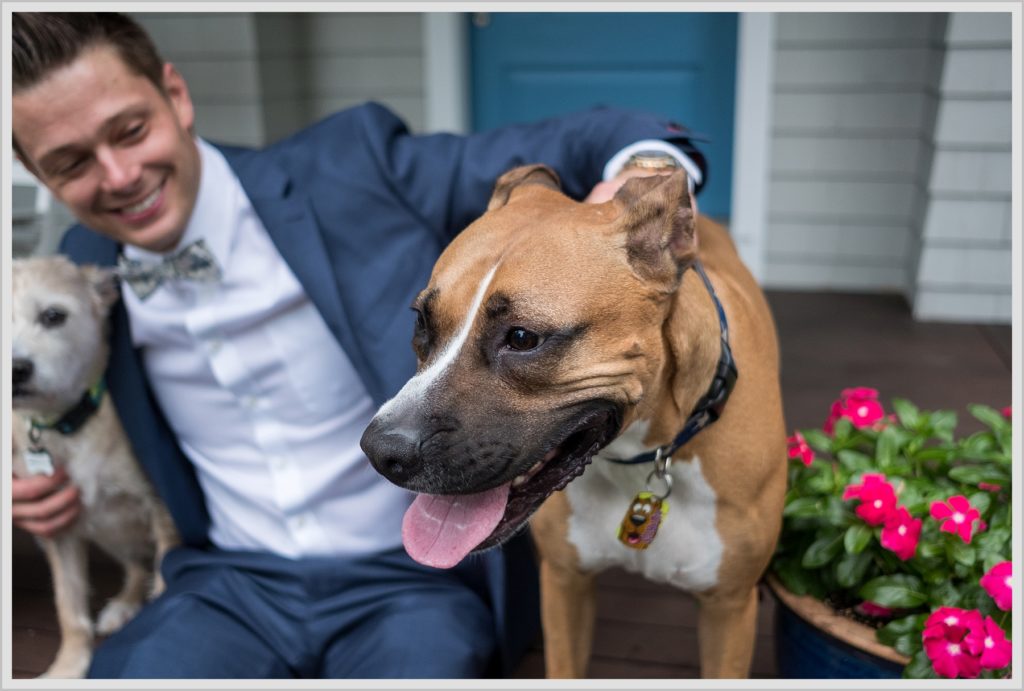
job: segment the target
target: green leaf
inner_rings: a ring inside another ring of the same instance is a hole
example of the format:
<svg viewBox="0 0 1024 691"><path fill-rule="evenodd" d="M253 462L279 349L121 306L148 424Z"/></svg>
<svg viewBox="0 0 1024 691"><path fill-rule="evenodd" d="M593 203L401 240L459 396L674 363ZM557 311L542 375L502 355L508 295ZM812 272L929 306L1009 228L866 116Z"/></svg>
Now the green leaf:
<svg viewBox="0 0 1024 691"><path fill-rule="evenodd" d="M948 577L944 577L937 583L928 589L928 603L933 609L941 606L962 607L961 595L960 591ZM944 572L944 576L949 575Z"/></svg>
<svg viewBox="0 0 1024 691"><path fill-rule="evenodd" d="M910 608L918 606L927 601L927 595L920 579L914 576L903 574L876 577L863 586L858 593L863 599L872 601L886 607L895 608Z"/></svg>
<svg viewBox="0 0 1024 691"><path fill-rule="evenodd" d="M787 517L807 517L816 516L821 513L821 500L816 497L800 497L789 502L784 508L783 515Z"/></svg>
<svg viewBox="0 0 1024 691"><path fill-rule="evenodd" d="M839 528L845 528L852 524L854 520L852 510L849 503L843 501L839 496L833 495L826 496L825 506L822 515L827 523L832 526Z"/></svg>
<svg viewBox="0 0 1024 691"><path fill-rule="evenodd" d="M886 427L879 435L876 450L876 457L881 468L886 469L891 468L894 464L897 457L899 446L896 430L891 427Z"/></svg>
<svg viewBox="0 0 1024 691"><path fill-rule="evenodd" d="M872 529L866 525L862 524L854 524L849 527L846 532L844 538L844 547L846 552L850 554L859 554L867 547L873 535Z"/></svg>
<svg viewBox="0 0 1024 691"><path fill-rule="evenodd" d="M935 679L939 678L932 665L931 661L923 649L913 655L910 662L905 667L903 673L903 678L908 679Z"/></svg>
<svg viewBox="0 0 1024 691"><path fill-rule="evenodd" d="M816 451L823 453L830 453L832 449L832 438L819 429L808 429L801 431L805 439L810 446Z"/></svg>
<svg viewBox="0 0 1024 691"><path fill-rule="evenodd" d="M820 538L816 540L809 546L802 559L801 563L804 567L809 569L818 568L826 564L839 554L842 548L842 533L833 533Z"/></svg>
<svg viewBox="0 0 1024 691"><path fill-rule="evenodd" d="M937 437L948 442L952 442L955 428L957 424L957 416L955 412L951 411L935 411L931 417L931 421L934 432Z"/></svg>
<svg viewBox="0 0 1024 691"><path fill-rule="evenodd" d="M919 409L907 400L897 398L892 401L893 408L902 424L906 427L911 428L915 428L919 421Z"/></svg>
<svg viewBox="0 0 1024 691"><path fill-rule="evenodd" d="M1003 555L993 552L984 553L982 568L983 572L987 572L1000 563L1007 560Z"/></svg>
<svg viewBox="0 0 1024 691"><path fill-rule="evenodd" d="M934 460L941 461L949 461L956 457L956 450L945 447L929 447L919 450L913 454L913 459L917 461L930 461Z"/></svg>
<svg viewBox="0 0 1024 691"><path fill-rule="evenodd" d="M872 556L870 552L861 552L859 553L849 553L844 555L836 565L836 577L839 584L845 588L852 588L862 582L865 574L873 561Z"/></svg>
<svg viewBox="0 0 1024 691"><path fill-rule="evenodd" d="M970 413L977 419L995 430L1007 429L1010 425L1010 421L1004 417L1000 412L988 406L979 404L971 404L967 406Z"/></svg>
<svg viewBox="0 0 1024 691"><path fill-rule="evenodd" d="M919 632L923 627L924 623L929 615L925 614L915 614L895 619L894 619L882 627L877 631L877 637L879 641L891 646L893 641L898 637L913 632Z"/></svg>
<svg viewBox="0 0 1024 691"><path fill-rule="evenodd" d="M847 444L854 429L850 420L846 418L840 418L834 423L833 436L834 444L841 446Z"/></svg>
<svg viewBox="0 0 1024 691"><path fill-rule="evenodd" d="M1009 484L1009 476L1006 471L998 467L990 465L960 465L949 469L948 476L955 481L976 486L981 482L1005 486Z"/></svg>
<svg viewBox="0 0 1024 691"><path fill-rule="evenodd" d="M842 466L852 473L863 473L875 471L874 459L861 452L848 449L842 449L837 454L837 458Z"/></svg>
<svg viewBox="0 0 1024 691"><path fill-rule="evenodd" d="M807 480L806 485L807 489L817 494L829 494L833 492L835 488L835 474L831 465L823 464L817 464L816 472Z"/></svg>
<svg viewBox="0 0 1024 691"><path fill-rule="evenodd" d="M973 566L976 560L976 549L958 538L947 541L947 556L950 561L958 563L968 567Z"/></svg>
<svg viewBox="0 0 1024 691"><path fill-rule="evenodd" d="M981 516L984 516L988 511L991 505L991 495L986 491L982 491L971 494L968 498L969 503L978 510Z"/></svg>
<svg viewBox="0 0 1024 691"><path fill-rule="evenodd" d="M788 590L798 595L809 595L821 599L825 594L817 582L816 573L803 568L796 559L782 559L776 561L773 566L776 574Z"/></svg>
<svg viewBox="0 0 1024 691"><path fill-rule="evenodd" d="M924 559L929 559L944 554L945 550L944 544L940 541L936 540L920 540L918 546L917 555Z"/></svg>

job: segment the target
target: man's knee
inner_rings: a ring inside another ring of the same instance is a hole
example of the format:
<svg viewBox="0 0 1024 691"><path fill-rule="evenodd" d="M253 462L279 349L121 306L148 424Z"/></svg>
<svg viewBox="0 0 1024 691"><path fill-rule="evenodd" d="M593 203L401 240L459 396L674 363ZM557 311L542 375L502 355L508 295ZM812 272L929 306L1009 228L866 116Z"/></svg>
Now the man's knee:
<svg viewBox="0 0 1024 691"><path fill-rule="evenodd" d="M159 598L142 609L139 615L97 647L87 677L96 678L276 678L293 676L288 666L250 629L219 608L215 608L188 594L178 594Z"/></svg>

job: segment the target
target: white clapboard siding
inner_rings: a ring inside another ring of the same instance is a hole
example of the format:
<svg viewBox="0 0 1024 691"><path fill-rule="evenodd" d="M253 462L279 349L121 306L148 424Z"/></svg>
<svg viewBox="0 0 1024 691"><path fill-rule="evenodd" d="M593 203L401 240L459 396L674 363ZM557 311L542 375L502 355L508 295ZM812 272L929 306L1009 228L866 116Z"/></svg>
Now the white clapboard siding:
<svg viewBox="0 0 1024 691"><path fill-rule="evenodd" d="M919 319L1009 323L1011 316L1012 273L1011 268L1011 59L1010 14L1004 13L955 13L950 16L946 38L945 64L940 85L940 99L934 136L934 158L927 185L929 201L922 226L919 261L912 291L914 314Z"/></svg>
<svg viewBox="0 0 1024 691"><path fill-rule="evenodd" d="M903 292L910 286L932 149L931 133L934 129L942 62L940 46L945 16L933 13L778 13L777 18L767 236L765 246L765 283L768 287Z"/></svg>
<svg viewBox="0 0 1024 691"><path fill-rule="evenodd" d="M201 136L219 142L244 145L257 145L264 142L266 135L261 111L262 99L259 74L258 45L255 22L251 13L159 13L136 12L131 15L149 32L164 59L173 63L183 75L189 87L196 113L196 132Z"/></svg>
<svg viewBox="0 0 1024 691"><path fill-rule="evenodd" d="M174 63L186 78L196 107L197 133L218 142L247 145L259 145L275 141L341 108L374 100L393 108L415 130L424 127L423 52L422 15L410 13L153 13L137 12L132 15L150 31L164 58Z"/></svg>

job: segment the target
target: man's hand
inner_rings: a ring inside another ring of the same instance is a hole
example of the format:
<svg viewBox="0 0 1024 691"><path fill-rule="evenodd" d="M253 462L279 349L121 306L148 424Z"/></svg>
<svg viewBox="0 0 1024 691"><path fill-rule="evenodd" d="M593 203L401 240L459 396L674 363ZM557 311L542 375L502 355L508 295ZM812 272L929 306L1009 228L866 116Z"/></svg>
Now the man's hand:
<svg viewBox="0 0 1024 691"><path fill-rule="evenodd" d="M602 203L613 198L615 194L629 178L653 175L662 175L671 174L671 171L660 171L638 168L627 168L610 180L599 182L591 191L583 201L589 203ZM696 197L691 194L691 202L695 216L698 211Z"/></svg>
<svg viewBox="0 0 1024 691"><path fill-rule="evenodd" d="M64 468L57 468L52 476L36 475L23 478L16 477L12 478L12 520L15 525L38 537L53 537L69 527L79 516L82 508L79 488L69 482L69 478Z"/></svg>

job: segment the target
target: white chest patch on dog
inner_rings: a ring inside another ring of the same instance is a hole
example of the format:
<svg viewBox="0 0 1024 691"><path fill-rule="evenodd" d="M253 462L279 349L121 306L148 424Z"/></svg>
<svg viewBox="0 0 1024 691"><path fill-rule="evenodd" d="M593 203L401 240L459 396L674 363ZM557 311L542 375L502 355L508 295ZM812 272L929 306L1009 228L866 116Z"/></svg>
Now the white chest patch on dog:
<svg viewBox="0 0 1024 691"><path fill-rule="evenodd" d="M700 459L674 460L669 470L673 479L672 493L667 500L669 508L655 539L646 550L631 549L618 541L617 534L623 512L637 493L645 488L645 480L654 467L650 463L627 465L610 462L608 458L629 458L649 450L643 447L642 441L647 431L647 422L636 422L599 454L581 477L569 484L565 491L572 509L567 536L579 553L582 568L589 571L615 566L640 574L652 581L667 583L688 591L703 591L716 585L723 554L723 545L716 527L716 494L703 476Z"/></svg>

